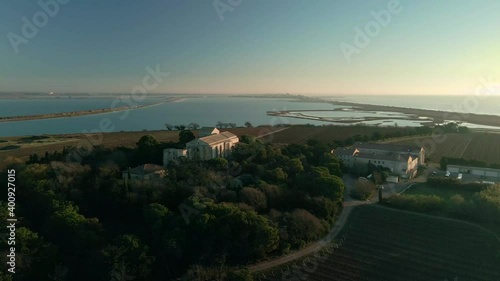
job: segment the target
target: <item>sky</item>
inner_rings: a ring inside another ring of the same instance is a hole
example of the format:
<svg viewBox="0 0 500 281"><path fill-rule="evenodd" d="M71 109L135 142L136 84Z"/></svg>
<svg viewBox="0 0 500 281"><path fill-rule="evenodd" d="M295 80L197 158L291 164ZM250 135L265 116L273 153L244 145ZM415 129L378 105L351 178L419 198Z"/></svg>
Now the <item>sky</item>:
<svg viewBox="0 0 500 281"><path fill-rule="evenodd" d="M500 81L500 16L500 0L439 0L347 0L343 1L327 0L129 0L113 1L89 0L40 0L55 12L48 16L39 1L2 1L0 12L0 92L128 93L142 84L148 73L146 67L170 74L147 90L156 93L248 94L283 93L313 95L462 95L473 93L483 80ZM26 27L31 24L36 28L35 32ZM53 3L58 3L56 12Z"/></svg>

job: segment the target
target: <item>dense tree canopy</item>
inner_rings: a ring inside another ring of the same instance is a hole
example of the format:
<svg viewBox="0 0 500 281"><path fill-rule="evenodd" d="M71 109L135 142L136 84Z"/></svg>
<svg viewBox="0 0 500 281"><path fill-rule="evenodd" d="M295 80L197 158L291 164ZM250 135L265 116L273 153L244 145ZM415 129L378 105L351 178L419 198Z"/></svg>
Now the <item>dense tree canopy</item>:
<svg viewBox="0 0 500 281"><path fill-rule="evenodd" d="M163 143L150 136L141 137L134 148L119 147L113 150L99 147L83 156L80 162L73 163L65 162L65 157L77 148L68 148L62 153L42 157L34 156L25 164L14 161L8 163L17 169L19 184L17 215L23 218L23 227L18 229L19 253L19 267L23 269L16 280L75 280L107 281L120 277L133 277L137 280L167 280L181 277L220 278L217 280L251 280L251 274L237 267L268 257L281 254L303 246L324 236L341 208L344 186L340 178L340 162L330 154L329 147L317 142L311 142L306 145L275 146L245 135L227 159L218 158L207 161L181 161L167 165L168 175L165 179L151 180L122 180L121 171L146 163L161 164L162 150L169 147L180 147L195 136L190 132L182 130L177 143Z"/></svg>

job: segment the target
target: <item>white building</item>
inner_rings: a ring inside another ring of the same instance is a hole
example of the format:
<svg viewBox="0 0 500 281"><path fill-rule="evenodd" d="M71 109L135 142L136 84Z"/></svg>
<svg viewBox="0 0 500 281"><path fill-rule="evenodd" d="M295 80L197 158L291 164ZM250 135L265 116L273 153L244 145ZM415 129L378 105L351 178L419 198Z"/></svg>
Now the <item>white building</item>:
<svg viewBox="0 0 500 281"><path fill-rule="evenodd" d="M166 167L170 161L176 161L178 158L183 157L187 157L187 150L185 149L178 149L172 148L168 148L163 150L163 165Z"/></svg>
<svg viewBox="0 0 500 281"><path fill-rule="evenodd" d="M163 178L166 174L167 172L164 167L158 165L152 164L145 164L134 168L130 168L130 167L126 170L122 171L122 177L124 180L133 179L147 180Z"/></svg>
<svg viewBox="0 0 500 281"><path fill-rule="evenodd" d="M500 179L500 169L494 169L478 167L463 166L457 165L447 165L447 170L451 173L457 173L468 174L476 176L492 178Z"/></svg>
<svg viewBox="0 0 500 281"><path fill-rule="evenodd" d="M165 149L163 153L163 163L165 167L170 161L174 161L183 156L189 159L206 160L220 157L222 158L227 157L235 145L239 142L239 138L235 135L227 131L221 132L217 129L213 129L211 130L205 130L210 134L191 141L187 143L185 149ZM199 132L202 133L203 129Z"/></svg>
<svg viewBox="0 0 500 281"><path fill-rule="evenodd" d="M372 164L378 167L379 166L389 169L393 173L406 178L411 178L415 176L418 169L418 165L424 163L422 158L425 159L425 152L423 148L386 144L366 143L355 143L353 147L349 147L336 149L333 153L338 156L345 166L351 169L358 169L365 168L368 164Z"/></svg>
<svg viewBox="0 0 500 281"><path fill-rule="evenodd" d="M389 144L371 143L356 142L353 147L361 151L369 153L378 153L382 154L390 152L395 153L404 154L408 154L413 156L413 158L418 157L419 159L419 165L425 165L425 151L423 147L404 145Z"/></svg>

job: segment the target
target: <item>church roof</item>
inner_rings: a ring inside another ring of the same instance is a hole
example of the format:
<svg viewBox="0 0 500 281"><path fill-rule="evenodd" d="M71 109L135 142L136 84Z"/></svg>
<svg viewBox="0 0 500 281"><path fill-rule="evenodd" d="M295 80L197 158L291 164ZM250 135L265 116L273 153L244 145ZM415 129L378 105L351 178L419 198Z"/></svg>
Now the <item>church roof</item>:
<svg viewBox="0 0 500 281"><path fill-rule="evenodd" d="M198 140L206 143L210 145L236 138L237 139L238 137L234 134L227 131L223 132L220 133L200 138Z"/></svg>
<svg viewBox="0 0 500 281"><path fill-rule="evenodd" d="M200 129L199 134L198 132L199 137L203 137L208 136L215 134L219 134L220 132L217 128L211 127L204 127Z"/></svg>
<svg viewBox="0 0 500 281"><path fill-rule="evenodd" d="M362 149L375 149L394 152L399 152L414 153L418 154L421 148L417 146L406 145L388 144L374 143L370 143L356 142L353 146L353 147L361 150Z"/></svg>

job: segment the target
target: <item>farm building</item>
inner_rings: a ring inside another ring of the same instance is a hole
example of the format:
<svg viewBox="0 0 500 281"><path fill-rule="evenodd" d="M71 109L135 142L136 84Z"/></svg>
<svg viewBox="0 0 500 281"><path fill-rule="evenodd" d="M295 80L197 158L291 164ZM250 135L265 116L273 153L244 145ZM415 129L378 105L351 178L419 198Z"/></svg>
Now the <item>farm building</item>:
<svg viewBox="0 0 500 281"><path fill-rule="evenodd" d="M413 156L413 158L419 157L419 165L425 165L425 151L423 147L414 146L406 145L386 144L374 143L370 143L356 142L352 147L367 153L379 153L383 154L389 152L403 154L408 154Z"/></svg>
<svg viewBox="0 0 500 281"><path fill-rule="evenodd" d="M220 132L216 129L207 132L211 133L206 136L198 138L187 143L185 149L165 149L163 153L163 163L165 167L170 161L174 161L183 156L192 159L207 160L219 157L226 157L233 148L235 144L239 142L239 138L235 135L229 132Z"/></svg>
<svg viewBox="0 0 500 281"><path fill-rule="evenodd" d="M343 161L344 165L351 169L355 168L366 167L367 164L371 164L387 168L392 172L400 176L407 178L411 178L415 176L418 169L418 165L425 162L421 159L425 159L425 152L423 148L387 144L365 143L356 143L351 147L340 148L333 151L333 153L339 157Z"/></svg>
<svg viewBox="0 0 500 281"><path fill-rule="evenodd" d="M122 177L124 180L131 179L137 179L146 180L163 178L166 174L166 171L164 167L158 165L150 164L145 164L134 168L130 168L130 167L126 170L122 172Z"/></svg>
<svg viewBox="0 0 500 281"><path fill-rule="evenodd" d="M187 150L185 149L178 149L172 148L168 148L163 150L163 165L166 167L169 162L177 160L180 157L187 157Z"/></svg>
<svg viewBox="0 0 500 281"><path fill-rule="evenodd" d="M451 173L457 173L468 174L476 176L495 178L500 178L500 169L494 169L478 167L461 166L457 165L447 165L447 170Z"/></svg>

